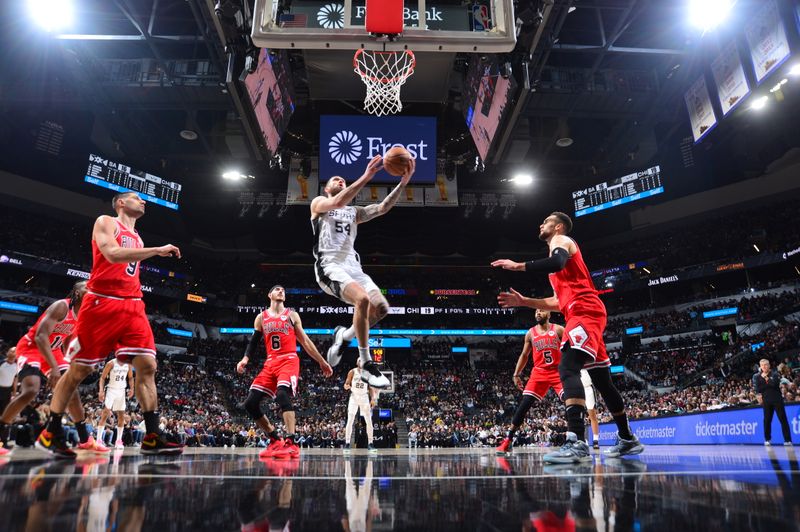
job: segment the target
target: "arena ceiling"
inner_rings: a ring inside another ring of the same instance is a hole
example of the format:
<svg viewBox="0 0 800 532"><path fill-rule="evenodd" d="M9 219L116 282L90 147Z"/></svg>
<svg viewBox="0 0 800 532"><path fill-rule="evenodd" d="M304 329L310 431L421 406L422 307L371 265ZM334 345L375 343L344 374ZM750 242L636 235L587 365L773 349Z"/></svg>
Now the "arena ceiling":
<svg viewBox="0 0 800 532"><path fill-rule="evenodd" d="M183 224L194 228L189 236L213 240L235 236L264 249L256 229L264 219L240 219L237 205L223 205L219 191L232 192L219 178L222 171L234 163L256 179L238 186L254 190L283 190L287 175L263 148L239 78L249 44L235 21L237 12L248 13L239 0L78 0L74 26L64 33L49 36L22 22L24 3L3 2L2 35L2 167L86 192L78 176L72 185L65 173L82 172L87 151L99 150L103 155L186 184ZM444 104L410 100L407 112L439 117L439 143L457 166L459 190L492 190L515 193L517 207L510 215L487 223L490 217L464 215L464 209L447 209L423 214L433 232L462 222L495 232L499 223L510 240L531 241L529 216L554 207L570 210L570 191L660 163L682 179L672 182L670 197L754 175L797 142L786 127L768 131L721 126L713 139L693 148L682 94L715 46L685 23L686 1L620 0L518 0L517 11L526 15L517 49L504 57L522 89L482 171L474 171L475 152L462 118L460 93L466 58L454 57ZM307 57L298 51L291 56L298 106L280 148L285 165L289 153L312 154L316 144L316 126L320 114L358 112L358 100L313 99L306 70ZM307 249L306 210L273 208L265 217L279 226L303 233L297 249ZM62 127L64 143L55 159L44 158L34 147L43 124L50 122ZM404 213L382 222L375 241L393 238L420 213ZM510 190L502 180L521 168L535 174L534 190L527 195ZM471 238L442 250L438 244L427 250L412 242L399 245L412 251L490 252ZM595 227L625 229L625 223L608 219ZM341 71L331 62L331 78L312 82L334 83ZM731 146L749 152L731 160ZM568 136L573 143L560 149L555 141ZM195 141L181 137L182 130L196 133ZM743 14L752 0L736 4ZM754 130L764 135L752 142Z"/></svg>

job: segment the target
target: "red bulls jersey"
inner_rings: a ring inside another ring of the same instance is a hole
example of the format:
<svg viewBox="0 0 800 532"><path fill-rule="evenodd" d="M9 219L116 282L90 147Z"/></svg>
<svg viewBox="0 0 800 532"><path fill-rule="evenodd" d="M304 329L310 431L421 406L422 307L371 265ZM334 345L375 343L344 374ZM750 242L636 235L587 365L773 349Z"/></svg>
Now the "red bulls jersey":
<svg viewBox="0 0 800 532"><path fill-rule="evenodd" d="M296 356L297 352L297 346L295 329L290 317L291 309L286 308L282 313L277 316L272 316L268 309L263 311L262 316L262 327L267 354L267 360L276 356L292 354Z"/></svg>
<svg viewBox="0 0 800 532"><path fill-rule="evenodd" d="M67 315L64 320L56 324L52 332L49 337L49 342L52 350L60 349L63 343L64 339L71 335L76 325L77 319L70 305L70 299L63 299L69 308ZM39 325L45 314L43 313L25 335L29 342L35 345L35 336Z"/></svg>
<svg viewBox="0 0 800 532"><path fill-rule="evenodd" d="M580 249L576 244L576 252L568 260L565 267L561 271L549 274L549 279L559 303L561 313L569 320L570 314L574 305L579 301L584 305L599 306L605 313L605 308L595 288L589 271L582 257Z"/></svg>
<svg viewBox="0 0 800 532"><path fill-rule="evenodd" d="M552 370L557 371L561 356L560 346L561 342L557 333L556 334L555 326L551 324L547 332L543 334L538 333L536 327L530 329L534 368L540 370Z"/></svg>
<svg viewBox="0 0 800 532"><path fill-rule="evenodd" d="M97 294L122 298L141 298L142 294L139 276L139 262L115 264L108 261L99 250L96 242L92 239L93 266L87 286L89 291ZM116 226L115 237L118 244L124 248L144 248L143 242L138 233L125 227L119 220L115 219Z"/></svg>

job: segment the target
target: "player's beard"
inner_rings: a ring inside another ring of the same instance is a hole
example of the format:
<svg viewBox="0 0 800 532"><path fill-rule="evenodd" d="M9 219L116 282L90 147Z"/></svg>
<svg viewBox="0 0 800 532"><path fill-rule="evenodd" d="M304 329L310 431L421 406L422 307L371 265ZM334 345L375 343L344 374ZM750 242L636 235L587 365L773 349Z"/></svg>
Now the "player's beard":
<svg viewBox="0 0 800 532"><path fill-rule="evenodd" d="M539 326L543 326L549 320L545 319L537 319L536 322Z"/></svg>

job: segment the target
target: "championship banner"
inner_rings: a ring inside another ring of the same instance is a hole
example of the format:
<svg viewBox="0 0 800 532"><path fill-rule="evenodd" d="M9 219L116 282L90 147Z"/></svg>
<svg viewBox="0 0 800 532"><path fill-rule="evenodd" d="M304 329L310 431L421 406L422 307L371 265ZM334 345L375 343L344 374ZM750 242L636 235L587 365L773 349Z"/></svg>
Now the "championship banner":
<svg viewBox="0 0 800 532"><path fill-rule="evenodd" d="M357 205L364 206L376 203L380 203L383 199L385 199L389 192L389 187L369 184L367 184L357 195L354 204Z"/></svg>
<svg viewBox="0 0 800 532"><path fill-rule="evenodd" d="M407 187L400 197L396 205L396 206L413 207L422 207L425 205L424 192L424 188L412 187Z"/></svg>
<svg viewBox="0 0 800 532"><path fill-rule="evenodd" d="M690 88L685 95L685 100L691 123L693 136L695 143L699 142L704 136L710 132L717 123L704 77L702 75Z"/></svg>
<svg viewBox="0 0 800 532"><path fill-rule="evenodd" d="M458 199L456 179L447 179L443 173L437 173L436 178L436 187L425 187L425 205L431 207L455 207L459 206Z"/></svg>
<svg viewBox="0 0 800 532"><path fill-rule="evenodd" d="M776 2L772 0L767 0L762 3L761 9L752 17L748 21L745 27L745 33L749 47L755 71L756 79L758 83L784 62L790 56L790 50L786 34Z"/></svg>
<svg viewBox="0 0 800 532"><path fill-rule="evenodd" d="M710 65L717 88L720 105L724 116L737 106L750 92L742 64L735 41L731 41L723 50L721 54Z"/></svg>
<svg viewBox="0 0 800 532"><path fill-rule="evenodd" d="M286 205L306 205L310 204L314 194L320 186L319 181L318 162L318 158L295 158L293 157L290 162L286 199Z"/></svg>

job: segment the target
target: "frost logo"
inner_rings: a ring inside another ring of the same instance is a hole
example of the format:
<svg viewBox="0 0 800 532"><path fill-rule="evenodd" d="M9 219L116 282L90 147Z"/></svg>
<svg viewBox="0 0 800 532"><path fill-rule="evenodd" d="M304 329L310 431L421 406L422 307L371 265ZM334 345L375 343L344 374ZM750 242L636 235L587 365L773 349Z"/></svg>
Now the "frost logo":
<svg viewBox="0 0 800 532"><path fill-rule="evenodd" d="M335 134L331 139L329 143L329 153L331 157L337 164L344 165L348 165L354 163L362 153L362 142L356 134L350 131L343 130Z"/></svg>
<svg viewBox="0 0 800 532"><path fill-rule="evenodd" d="M323 6L317 13L317 21L324 29L340 29L344 27L344 8L343 4L331 3Z"/></svg>

